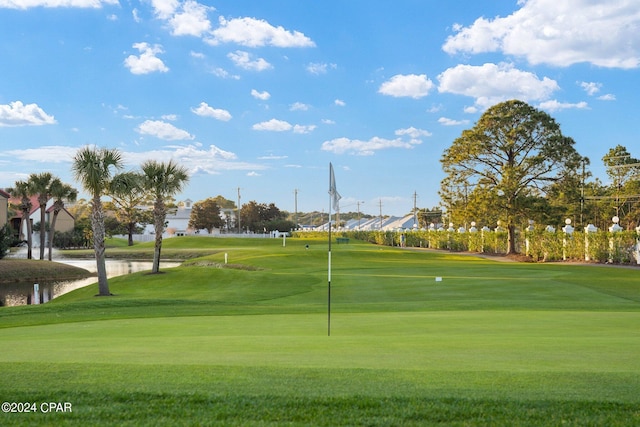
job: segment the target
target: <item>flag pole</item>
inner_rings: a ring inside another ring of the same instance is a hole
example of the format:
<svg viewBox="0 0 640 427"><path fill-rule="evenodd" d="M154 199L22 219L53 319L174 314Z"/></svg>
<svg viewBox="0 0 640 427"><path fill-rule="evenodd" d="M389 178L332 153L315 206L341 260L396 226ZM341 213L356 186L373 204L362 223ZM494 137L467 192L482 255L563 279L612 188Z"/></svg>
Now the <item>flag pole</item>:
<svg viewBox="0 0 640 427"><path fill-rule="evenodd" d="M331 330L331 266L332 262L331 255L331 231L332 225L331 220L332 196L330 196L329 205L329 221L328 244L328 288L327 293L328 297L327 314L327 326L328 336L330 336Z"/></svg>
<svg viewBox="0 0 640 427"><path fill-rule="evenodd" d="M331 218L332 208L338 207L339 200L342 196L337 192L335 178L332 164L330 162L329 193L330 197L329 204L329 231L328 235L329 239L328 244L328 336L330 336L331 328L331 254L331 246L332 242L331 239L332 223Z"/></svg>

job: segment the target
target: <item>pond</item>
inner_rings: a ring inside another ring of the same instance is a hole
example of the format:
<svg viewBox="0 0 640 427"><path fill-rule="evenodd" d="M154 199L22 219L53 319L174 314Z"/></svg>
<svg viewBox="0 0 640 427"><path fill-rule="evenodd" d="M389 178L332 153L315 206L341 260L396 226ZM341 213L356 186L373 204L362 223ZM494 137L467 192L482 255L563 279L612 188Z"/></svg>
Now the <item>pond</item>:
<svg viewBox="0 0 640 427"><path fill-rule="evenodd" d="M30 282L19 282L0 285L0 306L14 306L45 303L50 300L66 293L97 282L96 275L87 278L67 281L49 282L41 282L37 284ZM106 260L107 277L114 277L144 271L151 270L153 262L145 261ZM76 259L58 259L54 261L85 269L95 274L97 270L95 259L80 260ZM161 269L171 268L179 266L180 262L162 261L160 265Z"/></svg>

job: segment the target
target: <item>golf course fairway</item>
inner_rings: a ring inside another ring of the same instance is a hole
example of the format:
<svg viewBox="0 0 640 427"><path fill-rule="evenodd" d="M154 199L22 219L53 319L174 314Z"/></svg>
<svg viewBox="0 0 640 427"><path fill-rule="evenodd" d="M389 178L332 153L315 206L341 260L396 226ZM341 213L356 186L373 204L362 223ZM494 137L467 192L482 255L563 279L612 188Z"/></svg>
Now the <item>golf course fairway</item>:
<svg viewBox="0 0 640 427"><path fill-rule="evenodd" d="M249 239L183 237L164 240L163 255L177 257L182 252L201 253L177 267L153 275L143 272L109 280L112 297L96 297L97 285L88 286L39 306L6 307L0 308L0 399L3 403L0 425L154 425L240 425L247 426L314 425L431 425L462 426L485 425L640 425L640 269L585 265L520 263L445 252L382 247L359 242L333 246L330 326L327 307L327 241L311 239ZM146 254L153 246L141 244L117 250Z"/></svg>

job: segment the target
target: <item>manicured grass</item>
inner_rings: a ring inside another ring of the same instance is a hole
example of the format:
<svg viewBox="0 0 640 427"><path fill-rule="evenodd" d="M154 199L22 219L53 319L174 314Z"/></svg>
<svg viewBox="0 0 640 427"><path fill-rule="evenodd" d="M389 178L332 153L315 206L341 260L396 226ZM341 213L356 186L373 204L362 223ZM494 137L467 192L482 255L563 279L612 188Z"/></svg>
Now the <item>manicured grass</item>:
<svg viewBox="0 0 640 427"><path fill-rule="evenodd" d="M554 264L508 263L440 252L402 250L357 243L333 246L331 337L327 335L327 264L326 241L288 239L284 248L280 239L179 239L166 239L167 251L208 254L157 275L142 273L109 280L114 297L95 297L95 285L81 289L41 306L0 309L0 401L72 402L73 413L0 414L1 424L132 425L629 425L640 424L640 270ZM147 251L146 244L134 246L134 251Z"/></svg>

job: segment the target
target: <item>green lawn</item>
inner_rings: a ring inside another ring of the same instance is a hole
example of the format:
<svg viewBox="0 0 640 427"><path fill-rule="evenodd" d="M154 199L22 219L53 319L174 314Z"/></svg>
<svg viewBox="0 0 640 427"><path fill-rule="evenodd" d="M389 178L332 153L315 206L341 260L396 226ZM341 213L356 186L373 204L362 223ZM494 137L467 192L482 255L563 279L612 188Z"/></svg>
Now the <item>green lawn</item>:
<svg viewBox="0 0 640 427"><path fill-rule="evenodd" d="M162 253L189 254L184 265L157 275L142 273L109 280L113 297L96 297L96 285L60 297L44 306L0 308L0 400L13 402L63 402L71 403L72 413L8 413L0 415L1 425L516 425L640 425L640 269L503 262L441 252L396 249L359 243L333 246L331 337L327 335L327 242L315 240L288 239L284 248L280 239L214 239L205 237L165 239ZM150 245L137 245L128 250L138 255L148 253Z"/></svg>

